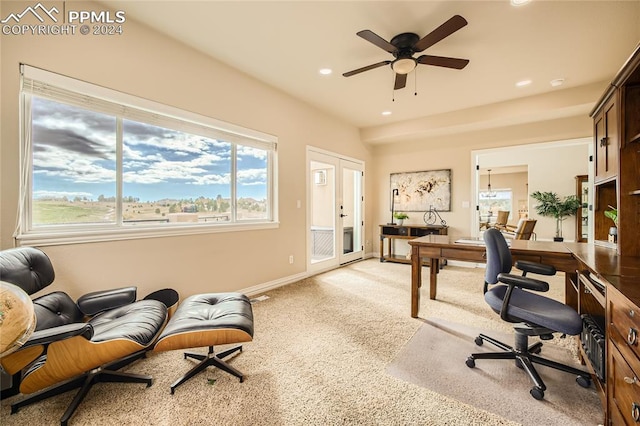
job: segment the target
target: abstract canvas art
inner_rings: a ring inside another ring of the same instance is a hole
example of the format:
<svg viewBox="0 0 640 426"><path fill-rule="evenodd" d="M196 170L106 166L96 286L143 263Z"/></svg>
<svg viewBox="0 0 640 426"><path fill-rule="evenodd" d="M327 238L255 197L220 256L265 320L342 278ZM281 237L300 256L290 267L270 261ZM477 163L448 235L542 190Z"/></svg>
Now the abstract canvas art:
<svg viewBox="0 0 640 426"><path fill-rule="evenodd" d="M438 211L451 211L451 169L444 169L442 170L437 170L413 172L393 173L390 176L391 190L398 189L398 195L393 197L394 207L395 211L426 211L432 208Z"/></svg>

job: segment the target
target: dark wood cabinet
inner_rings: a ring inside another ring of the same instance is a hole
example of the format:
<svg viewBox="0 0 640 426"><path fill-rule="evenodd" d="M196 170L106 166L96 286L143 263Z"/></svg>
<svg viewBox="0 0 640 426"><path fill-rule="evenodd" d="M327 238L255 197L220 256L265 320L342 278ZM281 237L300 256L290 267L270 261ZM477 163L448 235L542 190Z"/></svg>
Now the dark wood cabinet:
<svg viewBox="0 0 640 426"><path fill-rule="evenodd" d="M589 207L589 184L587 175L578 175L576 178L576 196L580 203L580 207L576 213L576 242L588 242L589 225L590 226L588 217Z"/></svg>
<svg viewBox="0 0 640 426"><path fill-rule="evenodd" d="M597 103L591 115L594 120L595 177L594 182L594 246L586 245L579 257L588 274L599 278L604 287L606 322L606 382L598 381L605 393L606 425L619 425L640 423L640 285L640 185L640 44L618 73L605 93ZM618 212L617 239L613 244L606 241L613 222L603 214L610 206L616 207ZM587 310L597 311L592 303Z"/></svg>
<svg viewBox="0 0 640 426"><path fill-rule="evenodd" d="M448 230L448 226L436 225L380 225L380 262L386 261L402 263L411 263L411 258L404 255L396 255L394 252L393 242L397 239L401 239L408 240L432 234L447 235ZM387 252L385 255L384 244L385 239L388 241Z"/></svg>
<svg viewBox="0 0 640 426"><path fill-rule="evenodd" d="M619 142L618 121L617 92L614 91L606 102L594 117L595 163L595 182L598 183L611 180L617 176L618 170L618 156Z"/></svg>
<svg viewBox="0 0 640 426"><path fill-rule="evenodd" d="M610 86L597 103L590 116L594 119L594 151L595 155L594 202L594 241L599 244L616 248L619 255L640 256L640 44L615 77ZM603 214L610 206L618 209L618 220L616 242L609 242L609 229L615 224Z"/></svg>

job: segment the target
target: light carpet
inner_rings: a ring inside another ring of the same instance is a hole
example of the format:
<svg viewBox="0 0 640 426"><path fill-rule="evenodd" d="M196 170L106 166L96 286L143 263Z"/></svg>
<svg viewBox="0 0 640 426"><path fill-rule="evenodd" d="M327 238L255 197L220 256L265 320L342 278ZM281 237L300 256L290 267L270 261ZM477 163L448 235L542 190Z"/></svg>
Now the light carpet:
<svg viewBox="0 0 640 426"><path fill-rule="evenodd" d="M531 382L527 374L515 365L515 361L499 360L477 360L475 369L467 368L465 361L469 354L476 352L494 352L500 350L488 343L476 347L474 339L482 330L447 321L434 319L426 321L388 367L388 372L394 376L479 408L485 409L525 425L584 425L591 424L602 416L600 401L593 386L586 389L577 384L573 375L535 364L536 368L547 387L544 400L538 401L530 396ZM541 356L581 369L570 350L554 344L543 344ZM513 344L513 335L494 332L489 336L508 344Z"/></svg>
<svg viewBox="0 0 640 426"><path fill-rule="evenodd" d="M512 425L519 424L499 415L427 388L394 377L387 372L387 367L427 319L438 318L461 324L471 325L487 331L510 332L511 327L501 321L482 299L483 270L447 266L439 274L438 300L430 300L424 287L419 320L410 317L410 286L411 268L405 264L382 263L371 258L267 292L268 299L254 304L255 334L253 342L244 344L244 351L231 358L230 363L247 376L243 384L227 373L210 368L189 380L170 395L169 385L193 365L193 360L184 360L180 351L149 354L148 358L133 363L125 370L154 376L154 385L99 383L94 387L71 420L69 425L450 425ZM1 402L0 423L4 425L55 425L73 397L73 391L21 409L16 415L10 415L10 404L16 397ZM561 298L564 291L563 278L558 276L550 293ZM470 392L482 392L482 388L469 381ZM596 425L601 419L594 419L585 424Z"/></svg>

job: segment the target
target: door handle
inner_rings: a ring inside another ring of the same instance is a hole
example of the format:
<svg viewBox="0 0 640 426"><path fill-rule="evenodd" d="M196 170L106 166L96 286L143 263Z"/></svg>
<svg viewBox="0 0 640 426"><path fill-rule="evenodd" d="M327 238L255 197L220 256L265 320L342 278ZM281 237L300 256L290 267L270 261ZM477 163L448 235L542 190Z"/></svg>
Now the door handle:
<svg viewBox="0 0 640 426"><path fill-rule="evenodd" d="M343 214L341 212L340 217L343 218L341 217L346 217L349 215Z"/></svg>

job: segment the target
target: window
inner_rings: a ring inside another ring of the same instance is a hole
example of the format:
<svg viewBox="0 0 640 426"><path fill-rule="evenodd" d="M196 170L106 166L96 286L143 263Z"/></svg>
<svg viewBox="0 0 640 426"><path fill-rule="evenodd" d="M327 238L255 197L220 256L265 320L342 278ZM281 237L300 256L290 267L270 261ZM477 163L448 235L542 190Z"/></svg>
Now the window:
<svg viewBox="0 0 640 426"><path fill-rule="evenodd" d="M22 159L21 209L16 238L30 242L67 242L141 237L262 227L276 224L275 181L276 141L275 137L208 118L23 65L21 98L22 106Z"/></svg>
<svg viewBox="0 0 640 426"><path fill-rule="evenodd" d="M489 197L483 192L479 192L479 212L481 221L485 221L491 223L495 220L499 211L512 211L512 189L499 189L497 190L493 190L493 196Z"/></svg>

